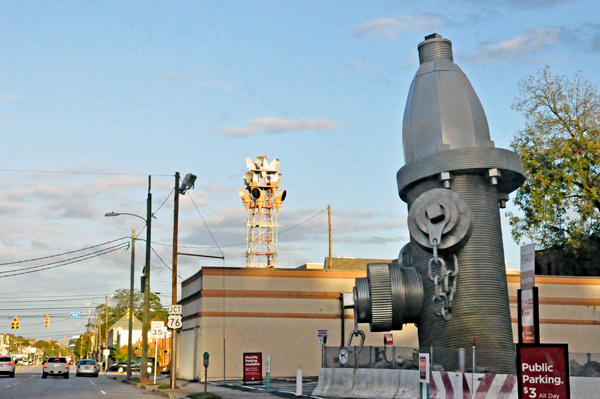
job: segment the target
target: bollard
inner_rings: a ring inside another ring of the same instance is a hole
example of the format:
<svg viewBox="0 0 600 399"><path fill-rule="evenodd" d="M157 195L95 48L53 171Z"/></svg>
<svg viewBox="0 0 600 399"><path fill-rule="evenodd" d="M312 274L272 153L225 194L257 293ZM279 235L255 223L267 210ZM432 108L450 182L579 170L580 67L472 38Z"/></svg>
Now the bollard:
<svg viewBox="0 0 600 399"><path fill-rule="evenodd" d="M269 355L266 360L266 384L265 386L267 389L270 388L270 382L271 364L271 356Z"/></svg>
<svg viewBox="0 0 600 399"><path fill-rule="evenodd" d="M476 370L476 337L474 337L473 340L473 351L472 355L473 359L472 362L472 369L473 367L472 374L471 395L471 398L473 398L473 394L475 390L474 382Z"/></svg>
<svg viewBox="0 0 600 399"><path fill-rule="evenodd" d="M462 373L466 372L465 371L466 353L465 348L459 348L458 351L458 357L459 371Z"/></svg>
<svg viewBox="0 0 600 399"><path fill-rule="evenodd" d="M300 367L297 368L296 385L296 396L302 396L302 368Z"/></svg>

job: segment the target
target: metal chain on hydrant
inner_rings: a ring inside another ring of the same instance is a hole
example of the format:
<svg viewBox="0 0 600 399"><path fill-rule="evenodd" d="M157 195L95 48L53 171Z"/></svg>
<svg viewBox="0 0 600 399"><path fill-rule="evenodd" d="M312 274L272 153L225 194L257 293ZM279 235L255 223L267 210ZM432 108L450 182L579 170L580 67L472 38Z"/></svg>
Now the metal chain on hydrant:
<svg viewBox="0 0 600 399"><path fill-rule="evenodd" d="M453 262L453 269L446 268L446 260L439 257L438 252L438 244L437 239L432 239L433 251L433 255L428 264L428 278L434 283L435 293L432 298L432 302L434 307L434 311L437 316L441 316L444 320L448 321L452 318L451 311L451 307L453 298L456 291L458 272L459 274L458 261L456 255L452 254ZM433 269L434 264L440 268L439 274L434 274Z"/></svg>

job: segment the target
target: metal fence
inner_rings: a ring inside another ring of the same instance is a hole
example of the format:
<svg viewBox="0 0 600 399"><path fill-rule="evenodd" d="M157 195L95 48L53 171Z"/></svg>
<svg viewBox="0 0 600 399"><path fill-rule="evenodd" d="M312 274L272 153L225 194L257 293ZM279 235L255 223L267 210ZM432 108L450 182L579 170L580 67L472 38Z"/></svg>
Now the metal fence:
<svg viewBox="0 0 600 399"><path fill-rule="evenodd" d="M344 365L340 364L339 355L340 346L325 346L323 351L322 366L326 368L367 368L390 369L401 369L414 370L418 369L418 348L408 347L378 346L364 346L361 351L357 345L346 349L349 349L348 363ZM433 371L455 371L472 372L473 368L473 347L460 349L435 348L429 350L431 366ZM600 377L600 353L583 353L569 352L569 363L571 376L592 377ZM496 349L477 347L475 351L475 369L477 373L486 373L495 374L494 364L482 364L478 359L488 359L493 358L493 353ZM442 358L446 365L451 364L452 366L445 369L439 362Z"/></svg>

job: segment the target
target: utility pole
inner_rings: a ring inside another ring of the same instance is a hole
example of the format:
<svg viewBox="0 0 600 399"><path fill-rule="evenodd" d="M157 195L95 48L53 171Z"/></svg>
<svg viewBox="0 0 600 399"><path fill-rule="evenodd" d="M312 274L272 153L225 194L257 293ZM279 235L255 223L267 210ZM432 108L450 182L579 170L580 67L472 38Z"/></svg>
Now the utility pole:
<svg viewBox="0 0 600 399"><path fill-rule="evenodd" d="M151 185L151 176L148 176L148 194L147 203L146 232L146 252L145 279L144 296L143 322L142 329L142 339L141 362L140 370L141 369L140 382L144 384L149 383L147 370L148 366L148 335L150 320L149 310L150 302L150 275L151 235L152 202Z"/></svg>
<svg viewBox="0 0 600 399"><path fill-rule="evenodd" d="M95 350L96 354L95 356L95 360L98 361L98 351L99 353L101 334L100 323L101 317L100 319L100 314L96 310L95 317L95 327L96 335Z"/></svg>
<svg viewBox="0 0 600 399"><path fill-rule="evenodd" d="M329 255L328 268L326 269L332 269L332 239L331 220L331 207L332 206L328 205L328 217L329 237Z"/></svg>
<svg viewBox="0 0 600 399"><path fill-rule="evenodd" d="M106 299L105 318L105 349L109 349L108 346L108 295L106 295ZM105 364L105 374L107 370L108 360L109 359L104 359L104 354L102 357Z"/></svg>
<svg viewBox="0 0 600 399"><path fill-rule="evenodd" d="M178 171L175 174L174 205L174 216L173 239L172 271L172 305L177 305L177 267L178 245L178 224L179 202L179 183L180 175ZM176 383L176 353L175 338L176 330L172 330L171 349L171 361L170 384L170 389L175 389Z"/></svg>
<svg viewBox="0 0 600 399"><path fill-rule="evenodd" d="M88 343L87 347L86 358L89 358L89 354L91 346L90 334L89 329L91 312L92 311L88 310L88 322L86 328L87 326L87 335Z"/></svg>
<svg viewBox="0 0 600 399"><path fill-rule="evenodd" d="M131 365L133 340L132 333L133 326L134 308L134 282L135 260L135 230L132 230L132 247L131 258L130 281L130 289L129 308L128 343L127 366L127 379L131 379Z"/></svg>

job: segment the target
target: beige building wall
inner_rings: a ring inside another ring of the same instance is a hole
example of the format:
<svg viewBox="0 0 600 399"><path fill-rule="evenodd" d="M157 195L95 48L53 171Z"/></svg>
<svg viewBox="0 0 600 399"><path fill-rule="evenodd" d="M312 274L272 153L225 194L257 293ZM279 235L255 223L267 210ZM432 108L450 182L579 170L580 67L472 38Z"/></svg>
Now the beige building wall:
<svg viewBox="0 0 600 399"><path fill-rule="evenodd" d="M225 353L225 373L227 379L241 379L243 374L243 352L262 352L264 365L267 356L271 355L272 377L295 376L297 367L301 365L305 376L318 376L321 360L321 346L317 342L317 329L329 329L328 345L341 345L341 293L352 291L355 278L367 276L365 272L283 269L270 270L222 268L205 268L182 284L183 324L179 340L180 344L179 369L180 377L190 379L203 379L202 355L205 351L210 353L209 379L223 379L224 372L223 353ZM411 325L394 334L395 344L399 346L413 346L417 345L416 328ZM365 345L383 346L383 334L366 332ZM346 310L344 327L346 340L353 327L353 313Z"/></svg>
<svg viewBox="0 0 600 399"><path fill-rule="evenodd" d="M600 278L596 277L540 276L536 276L536 284L538 288L540 329L540 340L544 343L568 343L570 352L595 353L600 353ZM517 291L520 287L520 276L516 274L507 276L513 324L513 341L518 342L517 323Z"/></svg>
<svg viewBox="0 0 600 399"><path fill-rule="evenodd" d="M341 345L341 304L340 293L352 291L355 278L367 276L365 272L285 269L205 268L182 283L183 327L179 335L179 376L188 379L203 379L202 353L210 353L209 380L232 379L241 379L243 374L243 352L262 352L264 366L267 356L271 355L272 377L295 376L298 365L302 367L305 376L318 376L321 359L321 347L317 342L317 329L329 329L328 345L337 346ZM537 277L536 281L539 288L541 332L543 342L569 342L571 352L600 352L600 320L596 307L600 305L600 278ZM394 346L418 347L417 328L413 325L406 325L402 331L394 332ZM520 276L508 275L514 338L517 342L516 298ZM383 333L369 333L367 325L360 325L367 335L365 345L382 346ZM353 328L353 313L349 309L345 313L345 340Z"/></svg>

